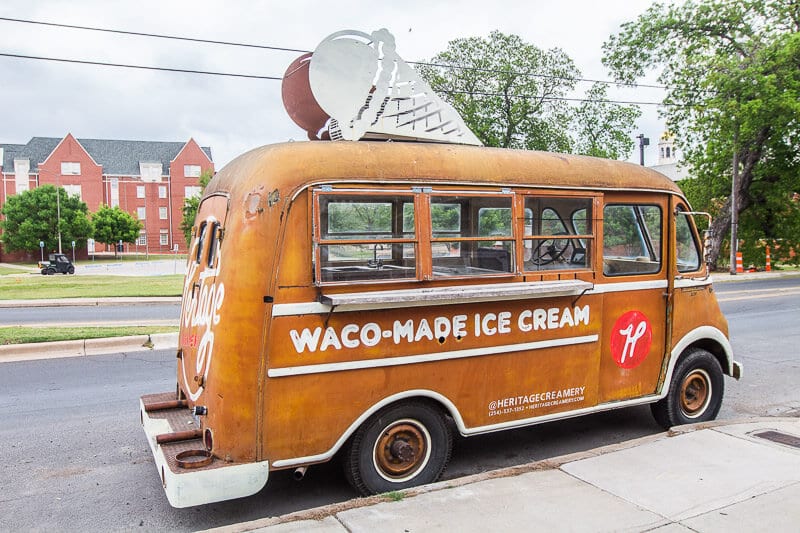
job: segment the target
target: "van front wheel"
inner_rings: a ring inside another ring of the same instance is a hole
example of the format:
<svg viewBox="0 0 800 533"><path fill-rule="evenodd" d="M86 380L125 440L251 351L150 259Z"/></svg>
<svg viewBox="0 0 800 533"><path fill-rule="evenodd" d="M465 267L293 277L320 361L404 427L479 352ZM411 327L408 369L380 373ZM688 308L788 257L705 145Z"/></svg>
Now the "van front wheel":
<svg viewBox="0 0 800 533"><path fill-rule="evenodd" d="M678 425L714 420L720 410L724 389L724 378L720 364L716 358L704 349L692 349L676 365L667 396L661 400L651 405L651 410L656 421L666 429Z"/></svg>
<svg viewBox="0 0 800 533"><path fill-rule="evenodd" d="M384 493L433 482L439 479L449 460L452 448L452 434L442 414L427 404L415 402L390 406L372 416L357 430L345 452L344 461L345 473L351 485L363 495Z"/></svg>

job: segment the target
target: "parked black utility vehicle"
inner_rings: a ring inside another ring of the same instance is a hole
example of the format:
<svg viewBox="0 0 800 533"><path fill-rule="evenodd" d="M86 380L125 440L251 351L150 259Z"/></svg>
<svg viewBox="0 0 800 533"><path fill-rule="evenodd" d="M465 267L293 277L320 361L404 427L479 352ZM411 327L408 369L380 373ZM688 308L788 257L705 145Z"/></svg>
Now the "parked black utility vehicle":
<svg viewBox="0 0 800 533"><path fill-rule="evenodd" d="M41 270L41 275L52 275L56 273L69 274L74 274L75 270L74 266L68 257L63 254L49 254L49 262L39 262L38 266Z"/></svg>

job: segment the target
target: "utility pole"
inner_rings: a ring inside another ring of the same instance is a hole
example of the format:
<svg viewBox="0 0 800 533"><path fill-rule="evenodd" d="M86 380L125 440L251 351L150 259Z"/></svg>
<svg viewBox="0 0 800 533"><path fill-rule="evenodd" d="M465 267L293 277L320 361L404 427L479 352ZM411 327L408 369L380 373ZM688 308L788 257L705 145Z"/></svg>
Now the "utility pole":
<svg viewBox="0 0 800 533"><path fill-rule="evenodd" d="M639 139L640 162L640 166L644 166L644 147L649 145L649 138L645 137L644 138L644 134L640 134L635 138Z"/></svg>
<svg viewBox="0 0 800 533"><path fill-rule="evenodd" d="M736 275L736 259L738 248L738 202L737 193L738 171L739 164L738 157L738 146L739 126L737 121L734 133L732 165L732 180L730 210L731 208L731 231L730 254L730 275Z"/></svg>

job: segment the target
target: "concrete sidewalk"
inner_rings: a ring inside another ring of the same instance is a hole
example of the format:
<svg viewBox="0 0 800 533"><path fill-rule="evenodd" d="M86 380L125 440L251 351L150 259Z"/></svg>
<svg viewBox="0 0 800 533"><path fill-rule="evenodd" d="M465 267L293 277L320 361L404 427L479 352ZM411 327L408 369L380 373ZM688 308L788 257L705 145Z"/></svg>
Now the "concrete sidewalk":
<svg viewBox="0 0 800 533"><path fill-rule="evenodd" d="M362 532L541 531L657 531L661 532L799 531L800 516L800 418L763 418L745 421L679 427L665 433L578 454L439 483L394 494L395 498L380 496L365 498L282 516L208 530L228 533L250 531L265 533L309 532L328 533Z"/></svg>

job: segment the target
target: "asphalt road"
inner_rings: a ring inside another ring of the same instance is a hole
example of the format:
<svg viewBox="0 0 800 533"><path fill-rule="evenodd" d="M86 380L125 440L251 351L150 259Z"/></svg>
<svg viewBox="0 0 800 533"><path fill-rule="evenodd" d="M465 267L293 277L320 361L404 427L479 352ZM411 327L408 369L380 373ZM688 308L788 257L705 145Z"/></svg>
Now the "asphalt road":
<svg viewBox="0 0 800 533"><path fill-rule="evenodd" d="M178 325L181 307L179 302L161 303L150 303L139 305L127 304L123 305L113 304L99 306L39 307L22 307L6 308L0 307L0 326L14 325L19 326L72 325L126 325L131 326L144 325Z"/></svg>
<svg viewBox="0 0 800 533"><path fill-rule="evenodd" d="M175 387L175 353L167 351L0 364L0 447L2 451L3 490L0 495L0 531L37 530L105 531L114 530L195 530L288 513L356 497L334 463L312 467L302 482L292 481L290 472L273 473L266 489L248 498L190 509L171 509L166 500L138 419L138 397L144 393L171 390ZM800 344L800 278L766 281L717 284L718 295L731 326L733 347L745 367L745 380L738 382L726 378L726 395L720 419L768 415L800 416L800 395L796 387L800 373L800 356L796 347ZM579 451L659 432L646 407L637 407L500 433L457 439L446 479Z"/></svg>

